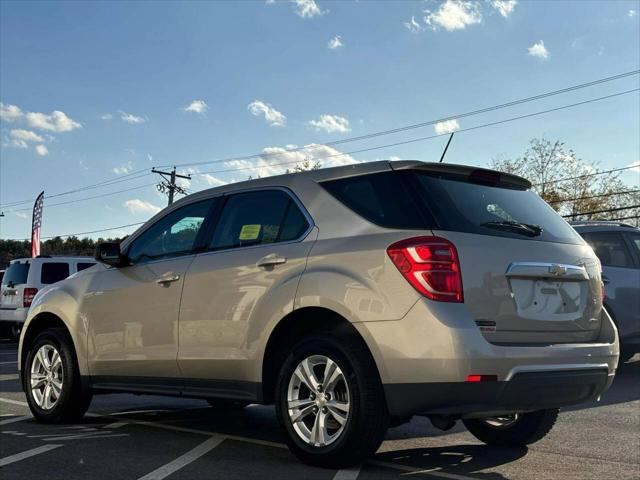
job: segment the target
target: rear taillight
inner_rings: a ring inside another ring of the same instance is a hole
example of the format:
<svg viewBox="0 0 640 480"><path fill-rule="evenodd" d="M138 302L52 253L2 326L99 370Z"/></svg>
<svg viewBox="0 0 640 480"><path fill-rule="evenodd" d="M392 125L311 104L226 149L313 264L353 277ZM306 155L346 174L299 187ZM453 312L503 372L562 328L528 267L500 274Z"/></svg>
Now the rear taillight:
<svg viewBox="0 0 640 480"><path fill-rule="evenodd" d="M36 294L37 294L38 290L37 288L24 288L23 293L23 306L26 307L30 307Z"/></svg>
<svg viewBox="0 0 640 480"><path fill-rule="evenodd" d="M388 247L387 253L395 265L408 281L416 290L430 299L438 301L455 302L464 302L459 260L455 246L449 241L441 237L429 236L411 238L397 242Z"/></svg>

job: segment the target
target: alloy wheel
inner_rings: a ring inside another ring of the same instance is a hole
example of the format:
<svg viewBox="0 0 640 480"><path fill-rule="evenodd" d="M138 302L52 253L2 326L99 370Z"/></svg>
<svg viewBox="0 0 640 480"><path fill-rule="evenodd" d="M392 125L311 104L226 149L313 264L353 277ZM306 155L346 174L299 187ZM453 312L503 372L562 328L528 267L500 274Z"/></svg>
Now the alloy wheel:
<svg viewBox="0 0 640 480"><path fill-rule="evenodd" d="M300 362L292 374L289 382L287 394L287 407L290 421L295 431L302 440L309 445L317 447L324 447L336 441L343 432L348 420L350 411L350 397L349 388L344 374L336 362L324 355L312 355Z"/></svg>
<svg viewBox="0 0 640 480"><path fill-rule="evenodd" d="M46 344L41 346L33 358L30 371L30 384L32 396L39 408L46 410L50 410L55 407L61 395L63 386L63 372L62 359L59 352L53 345Z"/></svg>

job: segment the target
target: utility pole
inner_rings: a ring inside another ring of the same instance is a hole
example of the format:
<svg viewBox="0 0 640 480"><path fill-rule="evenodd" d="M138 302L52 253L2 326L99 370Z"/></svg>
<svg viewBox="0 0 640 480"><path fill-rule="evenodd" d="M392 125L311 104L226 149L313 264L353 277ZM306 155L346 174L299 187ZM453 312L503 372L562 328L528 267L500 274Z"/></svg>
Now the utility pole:
<svg viewBox="0 0 640 480"><path fill-rule="evenodd" d="M176 168L175 165L170 172L161 171L154 168L152 169L152 173L156 173L161 175L163 177L164 181L160 183L157 187L160 192L168 194L168 205L172 205L174 198L174 192L184 194L186 193L184 189L178 185L176 185L176 178L180 178L189 180L191 179L191 175L182 175L176 173Z"/></svg>

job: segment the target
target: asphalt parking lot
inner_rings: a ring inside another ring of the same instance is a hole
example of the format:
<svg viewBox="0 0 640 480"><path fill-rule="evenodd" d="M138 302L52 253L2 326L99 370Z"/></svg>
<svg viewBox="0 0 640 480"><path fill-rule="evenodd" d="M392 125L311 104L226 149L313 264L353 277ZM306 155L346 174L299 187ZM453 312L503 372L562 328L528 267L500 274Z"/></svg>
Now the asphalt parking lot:
<svg viewBox="0 0 640 480"><path fill-rule="evenodd" d="M640 356L622 366L613 386L598 403L586 404L565 411L552 432L543 440L527 449L497 449L480 444L459 424L448 432L437 431L426 418L417 417L409 424L390 430L383 445L372 460L358 468L336 471L308 467L298 462L285 448L272 407L251 406L240 412L217 412L202 401L149 396L105 395L95 397L88 415L81 424L56 426L36 424L32 419L17 380L16 344L1 342L0 350L0 476L3 480L36 478L59 479L266 479L381 479L407 477L466 480L533 479L640 479Z"/></svg>

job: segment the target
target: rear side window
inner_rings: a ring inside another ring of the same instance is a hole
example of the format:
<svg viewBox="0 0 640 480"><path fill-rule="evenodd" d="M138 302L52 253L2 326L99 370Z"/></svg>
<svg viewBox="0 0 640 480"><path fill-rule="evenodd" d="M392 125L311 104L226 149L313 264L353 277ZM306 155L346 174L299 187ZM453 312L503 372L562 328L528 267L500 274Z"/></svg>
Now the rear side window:
<svg viewBox="0 0 640 480"><path fill-rule="evenodd" d="M423 229L432 227L434 222L427 211L420 211L416 202L398 174L393 172L384 172L322 182L321 185L338 200L356 213L373 223L386 228L409 229Z"/></svg>
<svg viewBox="0 0 640 480"><path fill-rule="evenodd" d="M5 272L2 280L2 284L6 285L10 284L15 285L25 284L27 281L30 265L29 263L11 263Z"/></svg>
<svg viewBox="0 0 640 480"><path fill-rule="evenodd" d="M262 190L258 191L236 194L229 197L225 205L214 233L210 249L222 249L295 240L301 237L309 227L309 223L292 198L286 193L280 190Z"/></svg>
<svg viewBox="0 0 640 480"><path fill-rule="evenodd" d="M616 232L592 232L584 234L585 239L592 247L596 255L603 266L630 268L634 267L632 259L621 234Z"/></svg>
<svg viewBox="0 0 640 480"><path fill-rule="evenodd" d="M91 267L95 265L95 263L78 263L77 266L77 271L79 272L86 269Z"/></svg>
<svg viewBox="0 0 640 480"><path fill-rule="evenodd" d="M43 263L41 267L41 284L50 284L55 283L64 279L68 277L70 273L69 270L69 264L61 262L53 262L49 263Z"/></svg>

